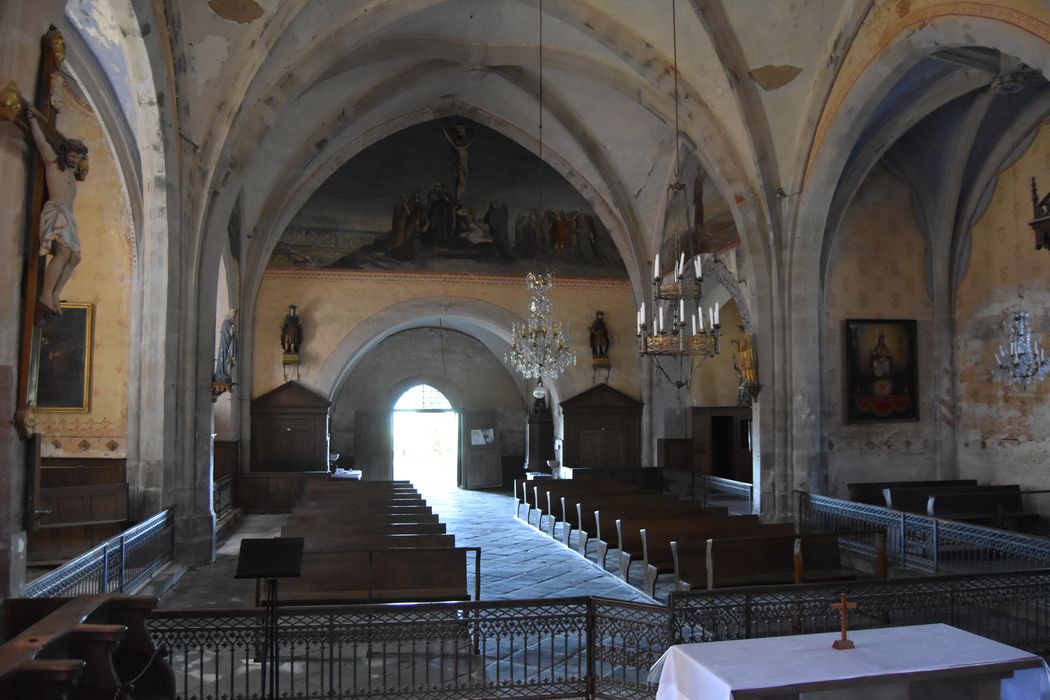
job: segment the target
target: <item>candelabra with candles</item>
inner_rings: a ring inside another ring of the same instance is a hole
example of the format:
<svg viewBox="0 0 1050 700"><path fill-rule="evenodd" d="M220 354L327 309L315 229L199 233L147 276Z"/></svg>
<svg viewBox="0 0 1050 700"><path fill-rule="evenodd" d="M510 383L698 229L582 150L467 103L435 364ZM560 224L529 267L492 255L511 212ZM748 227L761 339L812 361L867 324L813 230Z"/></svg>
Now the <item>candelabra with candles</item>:
<svg viewBox="0 0 1050 700"><path fill-rule="evenodd" d="M1008 328L1008 346L999 345L996 354L997 368L1004 383L1010 385L1017 383L1026 389L1033 382L1043 380L1050 372L1050 362L1045 357L1045 351L1040 348L1038 342L1032 335L1028 311L1019 311L1014 313Z"/></svg>
<svg viewBox="0 0 1050 700"><path fill-rule="evenodd" d="M720 329L719 308L716 303L708 307L706 326L702 304L702 268L699 254L688 261L682 252L675 262L673 278L667 283L661 273L659 253L654 262L652 319L648 317L645 301L641 304L637 312L637 334L640 340L640 355L669 356L712 357L720 353Z"/></svg>

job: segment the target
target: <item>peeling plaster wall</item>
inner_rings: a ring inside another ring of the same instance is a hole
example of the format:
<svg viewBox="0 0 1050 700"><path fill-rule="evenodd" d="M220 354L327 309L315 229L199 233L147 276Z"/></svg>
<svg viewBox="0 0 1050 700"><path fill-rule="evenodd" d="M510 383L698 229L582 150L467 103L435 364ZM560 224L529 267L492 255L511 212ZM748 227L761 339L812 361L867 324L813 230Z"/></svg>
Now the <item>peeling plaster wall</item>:
<svg viewBox="0 0 1050 700"><path fill-rule="evenodd" d="M1007 314L1019 308L1018 291L1024 292L1023 305L1030 313L1033 333L1044 349L1050 346L1050 252L1033 250L1033 233L1026 223L1031 217L1030 176L1037 175L1042 193L1050 182L1050 124L1043 127L1025 154L1001 174L986 213L973 228L970 264L956 294L956 327L955 348L958 371L957 400L957 449L960 477L998 483L1020 483L1023 488L1044 489L1050 484L1046 466L1050 461L1050 437L1046 436L1050 420L1050 380L1035 384L1024 390L1017 386L1008 387L993 379L991 371L997 346L1005 341L1001 324ZM1044 512L1050 511L1050 500L1037 496L1032 505Z"/></svg>
<svg viewBox="0 0 1050 700"><path fill-rule="evenodd" d="M520 465L524 458L524 427L526 408L520 392L508 369L478 340L459 332L431 327L408 330L388 337L366 354L349 374L333 403L331 422L331 450L347 457L339 462L345 467L353 464L351 457L354 453L354 423L356 410L388 412L400 394L418 382L429 383L440 390L452 387L447 395L457 412L496 410L501 453L505 457L517 457Z"/></svg>
<svg viewBox="0 0 1050 700"><path fill-rule="evenodd" d="M129 329L131 299L132 249L132 224L121 182L121 175L99 121L89 108L66 87L57 126L65 135L83 140L90 153L90 172L85 181L79 183L74 209L82 250L82 260L61 295L69 302L86 302L94 305L94 326L90 390L90 410L86 413L40 413L38 421L43 456L124 458L127 454L127 424Z"/></svg>
<svg viewBox="0 0 1050 700"><path fill-rule="evenodd" d="M878 479L932 479L936 477L934 389L932 359L927 349L933 346L932 303L927 292L924 269L927 244L913 216L908 189L880 168L874 169L853 200L839 230L830 259L828 279L825 288L824 336L822 346L823 422L826 427L824 444L830 495L845 497L845 487L848 482ZM845 421L844 321L848 319L913 319L917 321L919 366L918 371L919 421L891 422L848 425Z"/></svg>

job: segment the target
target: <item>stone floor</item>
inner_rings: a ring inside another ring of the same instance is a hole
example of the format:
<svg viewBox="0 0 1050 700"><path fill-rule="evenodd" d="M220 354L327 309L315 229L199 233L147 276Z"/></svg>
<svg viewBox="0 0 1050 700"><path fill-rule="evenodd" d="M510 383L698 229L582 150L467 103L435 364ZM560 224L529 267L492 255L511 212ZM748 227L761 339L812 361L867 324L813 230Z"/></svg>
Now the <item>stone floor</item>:
<svg viewBox="0 0 1050 700"><path fill-rule="evenodd" d="M489 600L586 596L590 595L649 603L655 602L610 572L514 517L514 501L508 492L420 489L423 496L455 536L458 546L481 546L481 600ZM244 517L241 526L218 548L215 563L190 570L161 601L162 608L234 608L253 606L255 582L233 579L241 539L248 537L269 537L279 535L285 515L256 515Z"/></svg>

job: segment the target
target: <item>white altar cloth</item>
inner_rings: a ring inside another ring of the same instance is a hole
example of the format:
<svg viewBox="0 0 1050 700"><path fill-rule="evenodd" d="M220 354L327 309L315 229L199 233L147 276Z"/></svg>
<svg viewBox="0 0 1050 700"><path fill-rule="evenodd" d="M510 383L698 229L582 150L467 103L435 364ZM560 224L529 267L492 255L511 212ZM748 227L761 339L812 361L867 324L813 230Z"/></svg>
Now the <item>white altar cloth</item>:
<svg viewBox="0 0 1050 700"><path fill-rule="evenodd" d="M672 646L654 666L650 678L659 675L658 700L723 700L803 693L802 697L881 697L875 685L972 676L976 684L978 676L1004 676L999 688L1002 700L1050 700L1050 683L1041 657L943 624L852 631L848 636L857 644L854 650L834 650L831 645L840 633L813 634ZM862 688L849 696L850 688Z"/></svg>

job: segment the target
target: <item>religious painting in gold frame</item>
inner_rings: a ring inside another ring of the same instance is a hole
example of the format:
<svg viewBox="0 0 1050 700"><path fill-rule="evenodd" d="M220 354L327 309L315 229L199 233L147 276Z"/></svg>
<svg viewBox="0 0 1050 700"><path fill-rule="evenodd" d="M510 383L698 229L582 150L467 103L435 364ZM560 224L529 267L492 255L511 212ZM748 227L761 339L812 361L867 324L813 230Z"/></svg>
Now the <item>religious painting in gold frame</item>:
<svg viewBox="0 0 1050 700"><path fill-rule="evenodd" d="M90 411L90 394L93 338L93 305L88 303L61 302L61 316L47 316L41 329L38 363L36 406L40 412L85 413Z"/></svg>
<svg viewBox="0 0 1050 700"><path fill-rule="evenodd" d="M898 421L915 421L919 419L917 390L918 382L917 324L915 320L862 319L845 321L846 377L846 423Z"/></svg>

